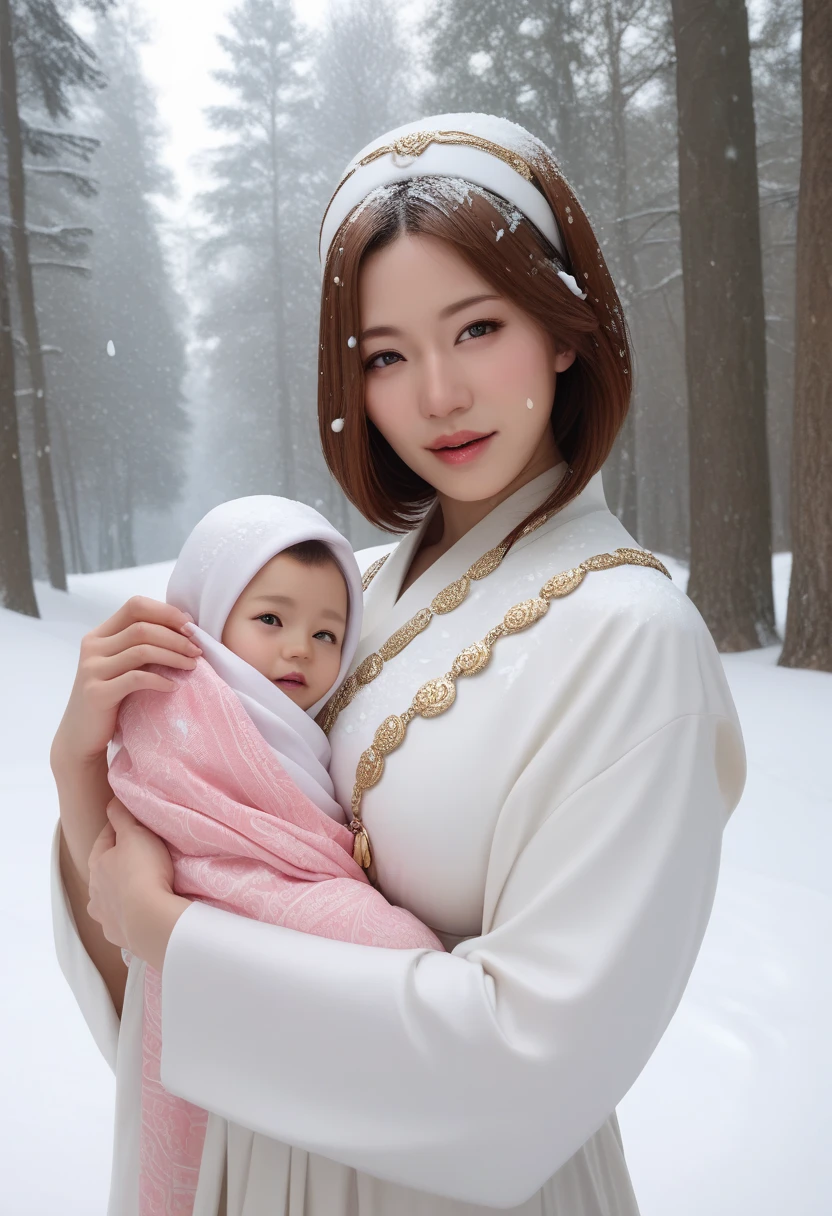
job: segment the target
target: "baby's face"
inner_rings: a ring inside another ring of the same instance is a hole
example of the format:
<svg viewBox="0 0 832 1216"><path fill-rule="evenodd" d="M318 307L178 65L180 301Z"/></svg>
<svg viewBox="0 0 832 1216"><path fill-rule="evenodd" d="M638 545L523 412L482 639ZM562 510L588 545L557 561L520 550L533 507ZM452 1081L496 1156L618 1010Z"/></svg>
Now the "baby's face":
<svg viewBox="0 0 832 1216"><path fill-rule="evenodd" d="M302 709L307 710L333 687L339 672L347 617L348 595L344 578L334 561L318 566L307 565L286 554L278 554L259 571L239 597L227 619L221 640L225 646L277 685Z"/></svg>

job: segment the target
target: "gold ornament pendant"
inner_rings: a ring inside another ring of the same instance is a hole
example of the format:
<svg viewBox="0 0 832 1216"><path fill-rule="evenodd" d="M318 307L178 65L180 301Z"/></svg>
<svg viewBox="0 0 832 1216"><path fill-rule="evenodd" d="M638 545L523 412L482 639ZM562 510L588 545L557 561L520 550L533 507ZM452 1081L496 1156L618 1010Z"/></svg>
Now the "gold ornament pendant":
<svg viewBox="0 0 832 1216"><path fill-rule="evenodd" d="M354 818L349 825L354 834L353 858L356 863L366 870L370 867L372 860L368 835L366 829L360 820Z"/></svg>

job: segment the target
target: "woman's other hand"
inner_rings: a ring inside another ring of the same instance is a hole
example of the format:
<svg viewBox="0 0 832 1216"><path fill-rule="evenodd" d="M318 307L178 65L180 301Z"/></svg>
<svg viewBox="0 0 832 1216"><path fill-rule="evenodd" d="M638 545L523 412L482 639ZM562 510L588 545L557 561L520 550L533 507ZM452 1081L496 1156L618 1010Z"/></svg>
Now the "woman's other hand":
<svg viewBox="0 0 832 1216"><path fill-rule="evenodd" d="M88 765L103 756L113 735L119 704L130 693L143 688L169 692L176 685L160 674L145 671L146 664L155 664L192 670L201 650L182 630L193 618L173 606L141 596L134 596L110 618L83 638L76 677L66 710L54 738L51 757L53 770L71 764Z"/></svg>
<svg viewBox="0 0 832 1216"><path fill-rule="evenodd" d="M173 894L174 869L168 847L157 835L139 823L118 799L112 799L107 808L108 822L94 843L89 859L90 873L88 915L100 924L105 938L114 945L124 948L161 971L168 940L178 917L192 902Z"/></svg>

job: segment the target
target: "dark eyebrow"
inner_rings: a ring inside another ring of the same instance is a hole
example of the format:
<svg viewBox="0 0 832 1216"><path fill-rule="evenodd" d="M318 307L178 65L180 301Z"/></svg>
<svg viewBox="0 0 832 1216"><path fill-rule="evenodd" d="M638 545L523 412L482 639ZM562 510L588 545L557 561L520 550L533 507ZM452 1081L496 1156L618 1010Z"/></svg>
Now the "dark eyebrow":
<svg viewBox="0 0 832 1216"><path fill-rule="evenodd" d="M291 597L273 594L265 594L253 597L253 603L265 603L277 605L284 605L288 607L296 607L297 601ZM326 608L321 610L320 617L333 620L345 627L345 617L335 610Z"/></svg>
<svg viewBox="0 0 832 1216"><path fill-rule="evenodd" d="M441 320L447 319L456 313L466 308L485 301L502 299L498 294L489 293L468 297L442 309L438 315ZM371 337L401 336L401 331L395 327L387 326L378 326L362 331L359 341L364 341Z"/></svg>
<svg viewBox="0 0 832 1216"><path fill-rule="evenodd" d="M498 294L492 293L481 294L466 298L441 310L439 314L440 319L445 319L466 308L478 303L490 300L496 300L501 298Z"/></svg>

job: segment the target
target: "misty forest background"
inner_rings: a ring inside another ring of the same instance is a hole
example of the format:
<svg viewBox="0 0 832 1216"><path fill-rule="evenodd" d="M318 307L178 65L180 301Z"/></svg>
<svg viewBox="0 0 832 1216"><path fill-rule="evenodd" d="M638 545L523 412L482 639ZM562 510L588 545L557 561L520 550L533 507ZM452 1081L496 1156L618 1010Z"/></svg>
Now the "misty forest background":
<svg viewBox="0 0 832 1216"><path fill-rule="evenodd" d="M161 157L164 120L140 65L145 20L138 2L0 0L2 115L0 218L0 496L3 532L18 536L17 557L0 545L0 603L37 612L21 590L23 547L34 577L61 586L65 575L171 559L197 518L222 499L263 492L300 498L321 510L359 547L385 540L347 504L322 463L316 422L320 217L345 163L369 139L420 114L477 109L516 119L550 144L591 218L622 297L636 348L636 393L630 419L604 471L608 501L641 545L692 563L689 591L725 651L775 642L769 554L795 547L795 568L809 571L791 595L789 629L799 614L808 623L784 661L832 670L828 599L832 540L809 535L821 485L832 480L827 429L812 427L799 467L814 479L809 507L796 508L791 457L795 411L797 231L802 141L801 5L798 0L759 0L748 19L743 0L430 0L403 23L387 0L334 0L324 28L305 25L289 0L229 0L220 83L226 100L209 111L218 142L200 153L209 184L184 223L171 226L161 205L174 189ZM827 65L823 106L828 117L832 48L822 0L806 0ZM829 363L810 367L799 390L829 415ZM830 262L828 229L803 274ZM20 467L26 519L21 519L11 483ZM819 185L832 197L828 155Z"/></svg>

